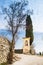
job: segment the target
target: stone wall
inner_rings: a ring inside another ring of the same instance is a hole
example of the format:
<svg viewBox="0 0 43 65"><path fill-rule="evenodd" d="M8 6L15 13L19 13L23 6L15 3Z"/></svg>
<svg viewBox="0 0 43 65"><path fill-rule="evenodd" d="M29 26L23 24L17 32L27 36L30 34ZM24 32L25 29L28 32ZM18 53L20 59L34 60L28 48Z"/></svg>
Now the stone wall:
<svg viewBox="0 0 43 65"><path fill-rule="evenodd" d="M7 60L7 55L9 51L9 42L6 38L2 37L0 37L0 63L6 62Z"/></svg>

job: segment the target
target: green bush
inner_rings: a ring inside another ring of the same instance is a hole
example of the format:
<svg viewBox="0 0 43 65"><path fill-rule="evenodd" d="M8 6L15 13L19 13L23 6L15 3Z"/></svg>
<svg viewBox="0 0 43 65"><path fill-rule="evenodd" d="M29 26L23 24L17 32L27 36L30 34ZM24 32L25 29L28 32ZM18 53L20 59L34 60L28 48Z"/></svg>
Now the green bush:
<svg viewBox="0 0 43 65"><path fill-rule="evenodd" d="M1 63L0 65L7 65L7 63L3 62L5 63Z"/></svg>

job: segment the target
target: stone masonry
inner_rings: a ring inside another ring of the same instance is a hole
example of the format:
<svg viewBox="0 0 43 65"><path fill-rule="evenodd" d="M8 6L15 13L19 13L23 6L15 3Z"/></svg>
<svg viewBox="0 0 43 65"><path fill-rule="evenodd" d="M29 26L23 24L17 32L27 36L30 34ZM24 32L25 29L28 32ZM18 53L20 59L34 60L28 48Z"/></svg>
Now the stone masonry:
<svg viewBox="0 0 43 65"><path fill-rule="evenodd" d="M7 55L9 51L9 42L6 38L2 37L0 37L0 63L6 62L7 60Z"/></svg>

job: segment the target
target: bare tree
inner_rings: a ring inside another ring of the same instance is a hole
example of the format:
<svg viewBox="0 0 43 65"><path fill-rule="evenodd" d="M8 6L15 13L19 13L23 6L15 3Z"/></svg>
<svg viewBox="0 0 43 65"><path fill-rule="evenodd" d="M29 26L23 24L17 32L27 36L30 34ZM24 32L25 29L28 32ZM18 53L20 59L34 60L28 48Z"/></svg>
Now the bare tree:
<svg viewBox="0 0 43 65"><path fill-rule="evenodd" d="M28 2L24 0L23 1L21 0L20 2L16 2L16 1L11 4L10 5L7 9L7 7L2 9L4 10L3 11L6 17L5 18L8 24L9 29L8 27L9 31L11 31L12 35L12 40L10 46L10 51L7 59L8 61L8 63L12 63L13 59L13 54L14 50L13 52L15 45L15 40L17 32L20 26L21 28L22 24L21 26L22 22L22 20L23 22L26 17L28 10L27 12L26 7Z"/></svg>

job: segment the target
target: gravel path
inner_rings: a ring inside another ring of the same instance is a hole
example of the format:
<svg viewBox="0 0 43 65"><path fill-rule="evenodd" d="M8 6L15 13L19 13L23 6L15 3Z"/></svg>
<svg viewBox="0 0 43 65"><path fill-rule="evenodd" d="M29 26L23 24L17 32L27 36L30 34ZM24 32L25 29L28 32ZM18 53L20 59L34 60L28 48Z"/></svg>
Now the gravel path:
<svg viewBox="0 0 43 65"><path fill-rule="evenodd" d="M30 55L18 54L19 58L20 57L22 58L18 61L17 61L11 65L43 65L43 56Z"/></svg>

